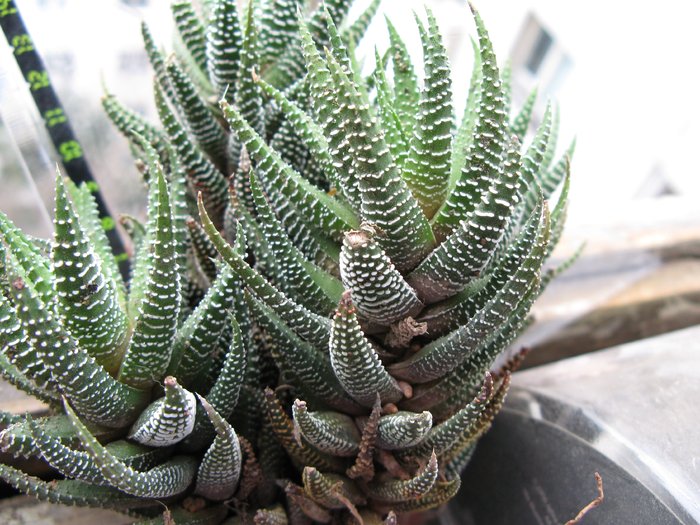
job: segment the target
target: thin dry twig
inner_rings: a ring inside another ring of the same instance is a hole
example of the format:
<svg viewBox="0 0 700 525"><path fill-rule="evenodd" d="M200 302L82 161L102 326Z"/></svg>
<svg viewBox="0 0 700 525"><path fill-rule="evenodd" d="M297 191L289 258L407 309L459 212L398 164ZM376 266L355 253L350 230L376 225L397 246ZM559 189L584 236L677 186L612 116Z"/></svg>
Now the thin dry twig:
<svg viewBox="0 0 700 525"><path fill-rule="evenodd" d="M576 517L571 520L567 521L565 525L575 525L579 524L582 518L591 510L597 507L602 503L604 499L604 495L603 484L602 478L598 472L594 472L595 477L598 491L598 496L580 510Z"/></svg>

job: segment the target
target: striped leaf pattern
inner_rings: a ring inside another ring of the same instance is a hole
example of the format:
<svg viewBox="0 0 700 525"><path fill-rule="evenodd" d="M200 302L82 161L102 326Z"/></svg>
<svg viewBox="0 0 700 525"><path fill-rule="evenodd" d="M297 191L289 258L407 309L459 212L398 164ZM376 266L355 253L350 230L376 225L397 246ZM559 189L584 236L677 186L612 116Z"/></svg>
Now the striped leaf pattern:
<svg viewBox="0 0 700 525"><path fill-rule="evenodd" d="M403 393L396 382L387 372L373 347L363 334L349 293L347 291L343 296L334 317L329 345L331 362L334 373L345 390L351 397L364 406L371 407L374 403L378 394L382 402L395 402L402 398Z"/></svg>
<svg viewBox="0 0 700 525"><path fill-rule="evenodd" d="M387 21L389 48L376 50L370 75L356 49L381 3L372 0L353 22L345 20L351 0L328 0L312 6L289 0L174 0L172 10L177 31L174 53L165 52L144 24L141 33L154 74L154 95L159 124L149 122L108 93L102 101L109 118L126 138L147 189L146 222L126 215L119 220L130 237L131 276L123 280L104 231L114 225L100 218L91 183L77 186L58 177L53 243L26 235L0 213L0 376L49 405L52 415L33 417L0 413L0 451L25 458L41 458L66 478L49 483L0 464L0 477L19 489L49 502L110 508L138 516L140 523L228 524L384 523L394 525L408 514L441 506L459 490L459 475L505 400L511 375L525 354L501 357L531 323L530 308L552 278L572 264L576 254L557 267L544 266L563 231L568 204L574 144L558 154L559 110L550 108L538 119L535 90L520 109L511 107L511 70L499 68L486 28L475 9L474 67L461 120L454 115L448 55L433 13L416 18L424 67L415 64L400 30ZM522 146L532 121L541 122L531 141Z"/></svg>
<svg viewBox="0 0 700 525"><path fill-rule="evenodd" d="M421 92L419 112L410 145L410 152L402 174L426 216L431 218L446 195L449 184L451 135L453 122L452 98L449 62L433 14L428 10L428 19L429 23L427 31L422 24L418 23L423 47L425 75L425 85Z"/></svg>
<svg viewBox="0 0 700 525"><path fill-rule="evenodd" d="M181 387L173 377L169 376L164 379L164 397L155 401L143 411L130 430L128 438L141 444L153 447L162 447L174 445L189 435L194 427L196 402L194 394Z"/></svg>
<svg viewBox="0 0 700 525"><path fill-rule="evenodd" d="M211 500L218 501L229 499L235 492L240 476L242 464L242 456L238 438L233 428L205 399L200 397L201 402L218 434L204 456L198 470L195 489L196 493Z"/></svg>
<svg viewBox="0 0 700 525"><path fill-rule="evenodd" d="M211 19L206 29L206 45L205 51L207 68L210 80L219 97L226 97L229 102L234 100L241 48L241 40L242 36L236 0L214 0L211 6Z"/></svg>
<svg viewBox="0 0 700 525"><path fill-rule="evenodd" d="M306 403L297 399L292 406L295 431L300 432L308 442L316 448L324 452L337 456L344 457L356 455L359 451L360 434L353 420L347 415L335 412L319 412L313 413L308 411Z"/></svg>
<svg viewBox="0 0 700 525"><path fill-rule="evenodd" d="M505 103L499 72L491 43L480 16L475 12L475 19L478 31L481 66L481 87L477 122L465 164L454 188L436 215L433 222L442 231L450 231L476 207L480 196L502 172L501 164L504 155L507 138Z"/></svg>
<svg viewBox="0 0 700 525"><path fill-rule="evenodd" d="M151 188L152 202L157 203L155 211L149 218L148 233L150 246L149 251L154 261L148 265L149 270L146 274L143 298L138 307L138 313L130 342L119 371L120 380L138 388L150 387L156 379L164 374L168 366L178 318L179 306L179 276L175 262L175 251L172 210L167 186L155 152L144 140L143 146L149 153L150 168L152 173Z"/></svg>
<svg viewBox="0 0 700 525"><path fill-rule="evenodd" d="M207 71L206 56L206 40L204 27L196 12L192 3L190 0L176 0L172 2L171 7L176 28L181 38L193 60L202 71Z"/></svg>
<svg viewBox="0 0 700 525"><path fill-rule="evenodd" d="M227 144L227 136L198 94L194 84L175 61L170 61L165 67L175 94L175 98L182 117L185 121L189 132L201 149L211 158L222 163Z"/></svg>
<svg viewBox="0 0 700 525"><path fill-rule="evenodd" d="M341 277L345 288L351 292L353 301L359 313L369 321L383 325L389 325L416 313L421 309L422 305L415 291L405 280L376 240L377 234L376 229L365 224L363 229L350 231L345 236L341 257Z"/></svg>
<svg viewBox="0 0 700 525"><path fill-rule="evenodd" d="M127 317L121 309L113 276L104 274L101 258L92 247L92 243L68 198L67 191L59 174L56 185L56 214L54 222L54 241L52 249L52 255L55 278L56 295L61 306L61 317L65 326L73 335L82 348L104 366L113 369L116 363L110 361L116 350L123 345L127 334Z"/></svg>

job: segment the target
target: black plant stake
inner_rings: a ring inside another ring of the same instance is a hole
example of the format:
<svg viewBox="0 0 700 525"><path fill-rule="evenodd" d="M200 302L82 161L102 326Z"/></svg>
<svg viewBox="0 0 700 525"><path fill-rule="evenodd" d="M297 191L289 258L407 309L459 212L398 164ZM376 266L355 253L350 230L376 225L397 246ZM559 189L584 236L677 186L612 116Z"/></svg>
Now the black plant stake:
<svg viewBox="0 0 700 525"><path fill-rule="evenodd" d="M98 213L125 282L129 273L129 261L115 223L102 197L99 187L92 174L81 147L74 134L66 114L50 81L48 73L25 26L14 0L0 0L0 24L18 65L29 87L31 94L40 113L52 142L57 151L66 174L77 185L85 183L94 195L98 209Z"/></svg>

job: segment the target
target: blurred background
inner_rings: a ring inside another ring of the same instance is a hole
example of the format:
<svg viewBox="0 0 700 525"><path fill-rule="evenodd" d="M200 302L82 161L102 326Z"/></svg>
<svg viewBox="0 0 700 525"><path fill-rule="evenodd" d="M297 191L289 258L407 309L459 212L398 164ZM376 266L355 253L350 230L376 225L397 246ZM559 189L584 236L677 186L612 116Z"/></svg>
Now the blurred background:
<svg viewBox="0 0 700 525"><path fill-rule="evenodd" d="M629 340L700 322L700 168L694 158L700 137L700 77L697 66L699 3L676 0L660 3L644 0L633 2L530 0L486 0L475 3L486 23L501 63L511 63L514 107L518 108L535 85L539 89L537 112L541 115L548 100L556 101L561 112L560 153L576 138L570 212L565 236L555 257L561 261L587 242L581 260L550 289L535 310L540 323L525 337L525 343L539 347L544 360ZM100 99L106 88L128 106L155 120L150 69L141 45L140 22L145 19L163 48L172 49L172 26L168 0L16 0L37 48L39 50L112 212L139 215L143 213L144 192L124 140L114 130L101 110ZM51 232L50 214L56 158L7 44L0 44L0 208L29 233L47 237ZM432 9L442 29L453 68L453 93L458 116L462 112L472 66L473 23L466 0L385 0L359 52L371 58L374 46L384 49L388 41L383 16L391 18L420 62L421 51L413 12L424 18L424 4ZM366 7L370 0L357 0L350 19Z"/></svg>

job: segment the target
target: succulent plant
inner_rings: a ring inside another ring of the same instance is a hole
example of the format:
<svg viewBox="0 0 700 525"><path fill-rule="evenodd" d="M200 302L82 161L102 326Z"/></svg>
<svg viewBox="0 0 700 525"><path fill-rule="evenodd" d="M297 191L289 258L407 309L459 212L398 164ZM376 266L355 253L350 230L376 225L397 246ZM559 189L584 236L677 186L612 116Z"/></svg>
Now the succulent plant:
<svg viewBox="0 0 700 525"><path fill-rule="evenodd" d="M304 15L293 0L268 0L239 14L235 0L209 0L200 14L188 0L178 0L172 5L180 40L175 57L165 58L144 26L145 45L155 71L154 93L162 128L148 123L107 94L103 103L108 114L129 139L148 187L148 221L123 218L135 251L128 290L111 255L88 187L77 187L57 177L54 241L50 244L25 235L1 215L0 371L7 380L49 404L51 414L39 417L3 415L2 449L20 456L40 456L66 478L46 483L7 465L0 466L0 476L20 490L57 503L115 508L148 523L327 523L342 520L395 523L397 516L440 506L454 496L477 441L501 407L520 354L493 364L528 324L530 306L560 268L543 268L559 238L565 220L571 149L555 164L557 113L548 108L528 147L522 147L534 105L534 93L511 122L508 94L483 23L476 10L475 64L464 117L455 122L448 59L433 15L417 22L423 47L425 79L419 84L406 45L389 22L390 47L365 76L353 51L378 6L377 0L352 24L338 30L351 2L332 0ZM561 187L551 213L546 201Z"/></svg>

